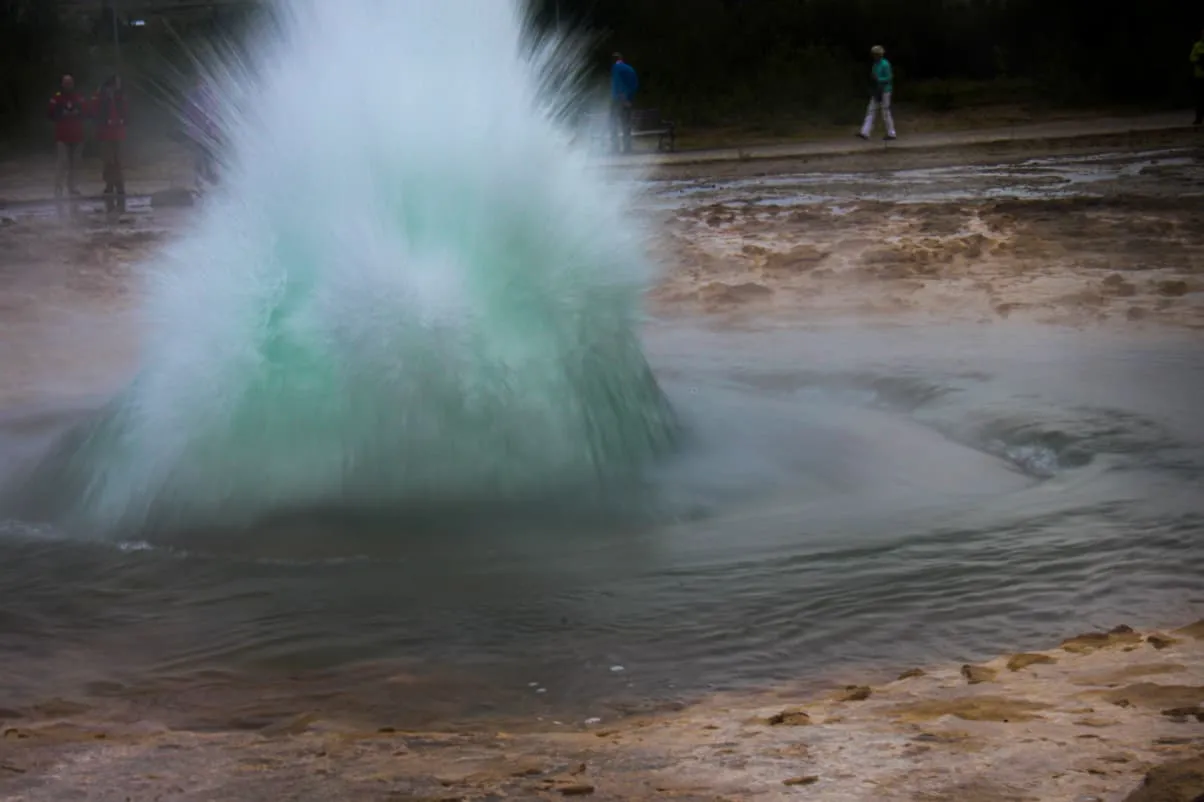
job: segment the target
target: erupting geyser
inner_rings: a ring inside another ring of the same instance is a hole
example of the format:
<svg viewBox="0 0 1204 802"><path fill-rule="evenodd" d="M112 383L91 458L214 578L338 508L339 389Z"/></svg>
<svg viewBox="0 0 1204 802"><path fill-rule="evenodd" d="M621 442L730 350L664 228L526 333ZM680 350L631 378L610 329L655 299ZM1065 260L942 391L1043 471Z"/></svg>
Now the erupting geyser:
<svg viewBox="0 0 1204 802"><path fill-rule="evenodd" d="M241 522L297 506L382 504L510 498L562 486L603 486L636 470L672 442L673 417L647 365L637 335L640 295L650 275L640 227L629 211L633 186L603 179L558 121L577 95L579 64L563 41L531 46L518 4L496 0L317 1L283 5L273 35L259 42L249 63L216 65L229 151L223 184L200 213L197 227L153 266L145 301L144 353L137 378L94 419L70 434L43 460L19 494L73 529L98 533Z"/></svg>

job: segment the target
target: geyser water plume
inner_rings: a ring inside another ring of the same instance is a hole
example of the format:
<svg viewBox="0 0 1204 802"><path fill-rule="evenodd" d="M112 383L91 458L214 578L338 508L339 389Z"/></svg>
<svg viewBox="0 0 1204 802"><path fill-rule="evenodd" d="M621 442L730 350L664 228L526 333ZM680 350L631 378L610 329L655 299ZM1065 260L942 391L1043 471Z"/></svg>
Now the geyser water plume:
<svg viewBox="0 0 1204 802"><path fill-rule="evenodd" d="M645 361L637 335L640 295L650 276L641 229L630 209L633 187L604 177L561 123L582 74L563 40L532 44L518 4L498 0L312 1L280 6L272 37L259 42L248 62L216 65L228 151L224 183L203 210L197 227L153 266L145 304L144 352L138 376L96 419L69 435L41 466L31 493L76 529L103 532L246 523L279 510L314 505L402 504L515 498L558 488L603 488L636 472L673 440L673 417Z"/></svg>

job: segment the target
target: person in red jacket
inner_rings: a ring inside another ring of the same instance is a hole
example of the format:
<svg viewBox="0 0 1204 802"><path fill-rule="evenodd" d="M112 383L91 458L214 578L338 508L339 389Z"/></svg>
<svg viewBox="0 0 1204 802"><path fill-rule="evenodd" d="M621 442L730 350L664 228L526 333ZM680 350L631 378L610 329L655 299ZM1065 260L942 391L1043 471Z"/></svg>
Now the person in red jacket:
<svg viewBox="0 0 1204 802"><path fill-rule="evenodd" d="M76 183L76 167L81 162L84 137L84 117L87 111L84 97L75 90L73 77L69 74L63 76L60 89L50 100L47 117L55 123L55 137L57 153L57 166L55 186L55 197L62 197L65 182L70 195L80 195Z"/></svg>
<svg viewBox="0 0 1204 802"><path fill-rule="evenodd" d="M92 99L89 113L95 120L97 141L99 142L103 167L104 188L106 211L125 211L125 190L122 163L122 145L125 139L128 104L123 92L119 76L113 75L106 79Z"/></svg>

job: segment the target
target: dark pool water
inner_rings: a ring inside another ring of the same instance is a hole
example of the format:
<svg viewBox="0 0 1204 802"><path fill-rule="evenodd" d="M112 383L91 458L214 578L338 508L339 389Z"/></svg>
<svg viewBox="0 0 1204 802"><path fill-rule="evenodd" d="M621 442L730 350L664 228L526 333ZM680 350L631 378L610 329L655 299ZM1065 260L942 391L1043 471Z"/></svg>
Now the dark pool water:
<svg viewBox="0 0 1204 802"><path fill-rule="evenodd" d="M1204 416L1204 356L1191 338L1012 327L861 330L854 327L721 332L657 323L648 333L649 352L666 388L697 436L682 454L651 478L657 511L636 516L463 507L410 518L314 516L232 536L198 534L182 542L80 542L25 521L0 523L0 647L5 657L0 702L50 692L56 685L218 668L281 676L374 661L395 661L423 673L454 669L511 694L580 701L624 693L654 695L760 685L843 667L971 658L1009 645L1040 644L1083 626L1184 619L1204 606ZM0 448L11 460L35 450L80 410L35 416L28 407L11 412L0 427Z"/></svg>

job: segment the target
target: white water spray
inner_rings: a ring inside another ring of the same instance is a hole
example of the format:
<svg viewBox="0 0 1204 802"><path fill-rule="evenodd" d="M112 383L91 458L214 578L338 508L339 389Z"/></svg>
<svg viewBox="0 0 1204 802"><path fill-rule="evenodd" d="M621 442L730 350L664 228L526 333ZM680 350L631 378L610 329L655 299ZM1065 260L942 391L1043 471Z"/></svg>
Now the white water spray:
<svg viewBox="0 0 1204 802"><path fill-rule="evenodd" d="M651 276L643 249L644 231L631 213L632 185L607 180L560 124L583 74L563 41L531 48L518 5L500 0L312 0L283 6L275 35L258 43L250 63L217 65L229 151L226 177L195 230L154 266L146 306L145 350L138 378L98 419L68 438L38 471L37 494L49 487L66 523L90 532L248 522L271 512L306 505L404 504L522 496L562 486L599 485L637 470L672 440L672 416L644 360L636 333L640 295Z"/></svg>

